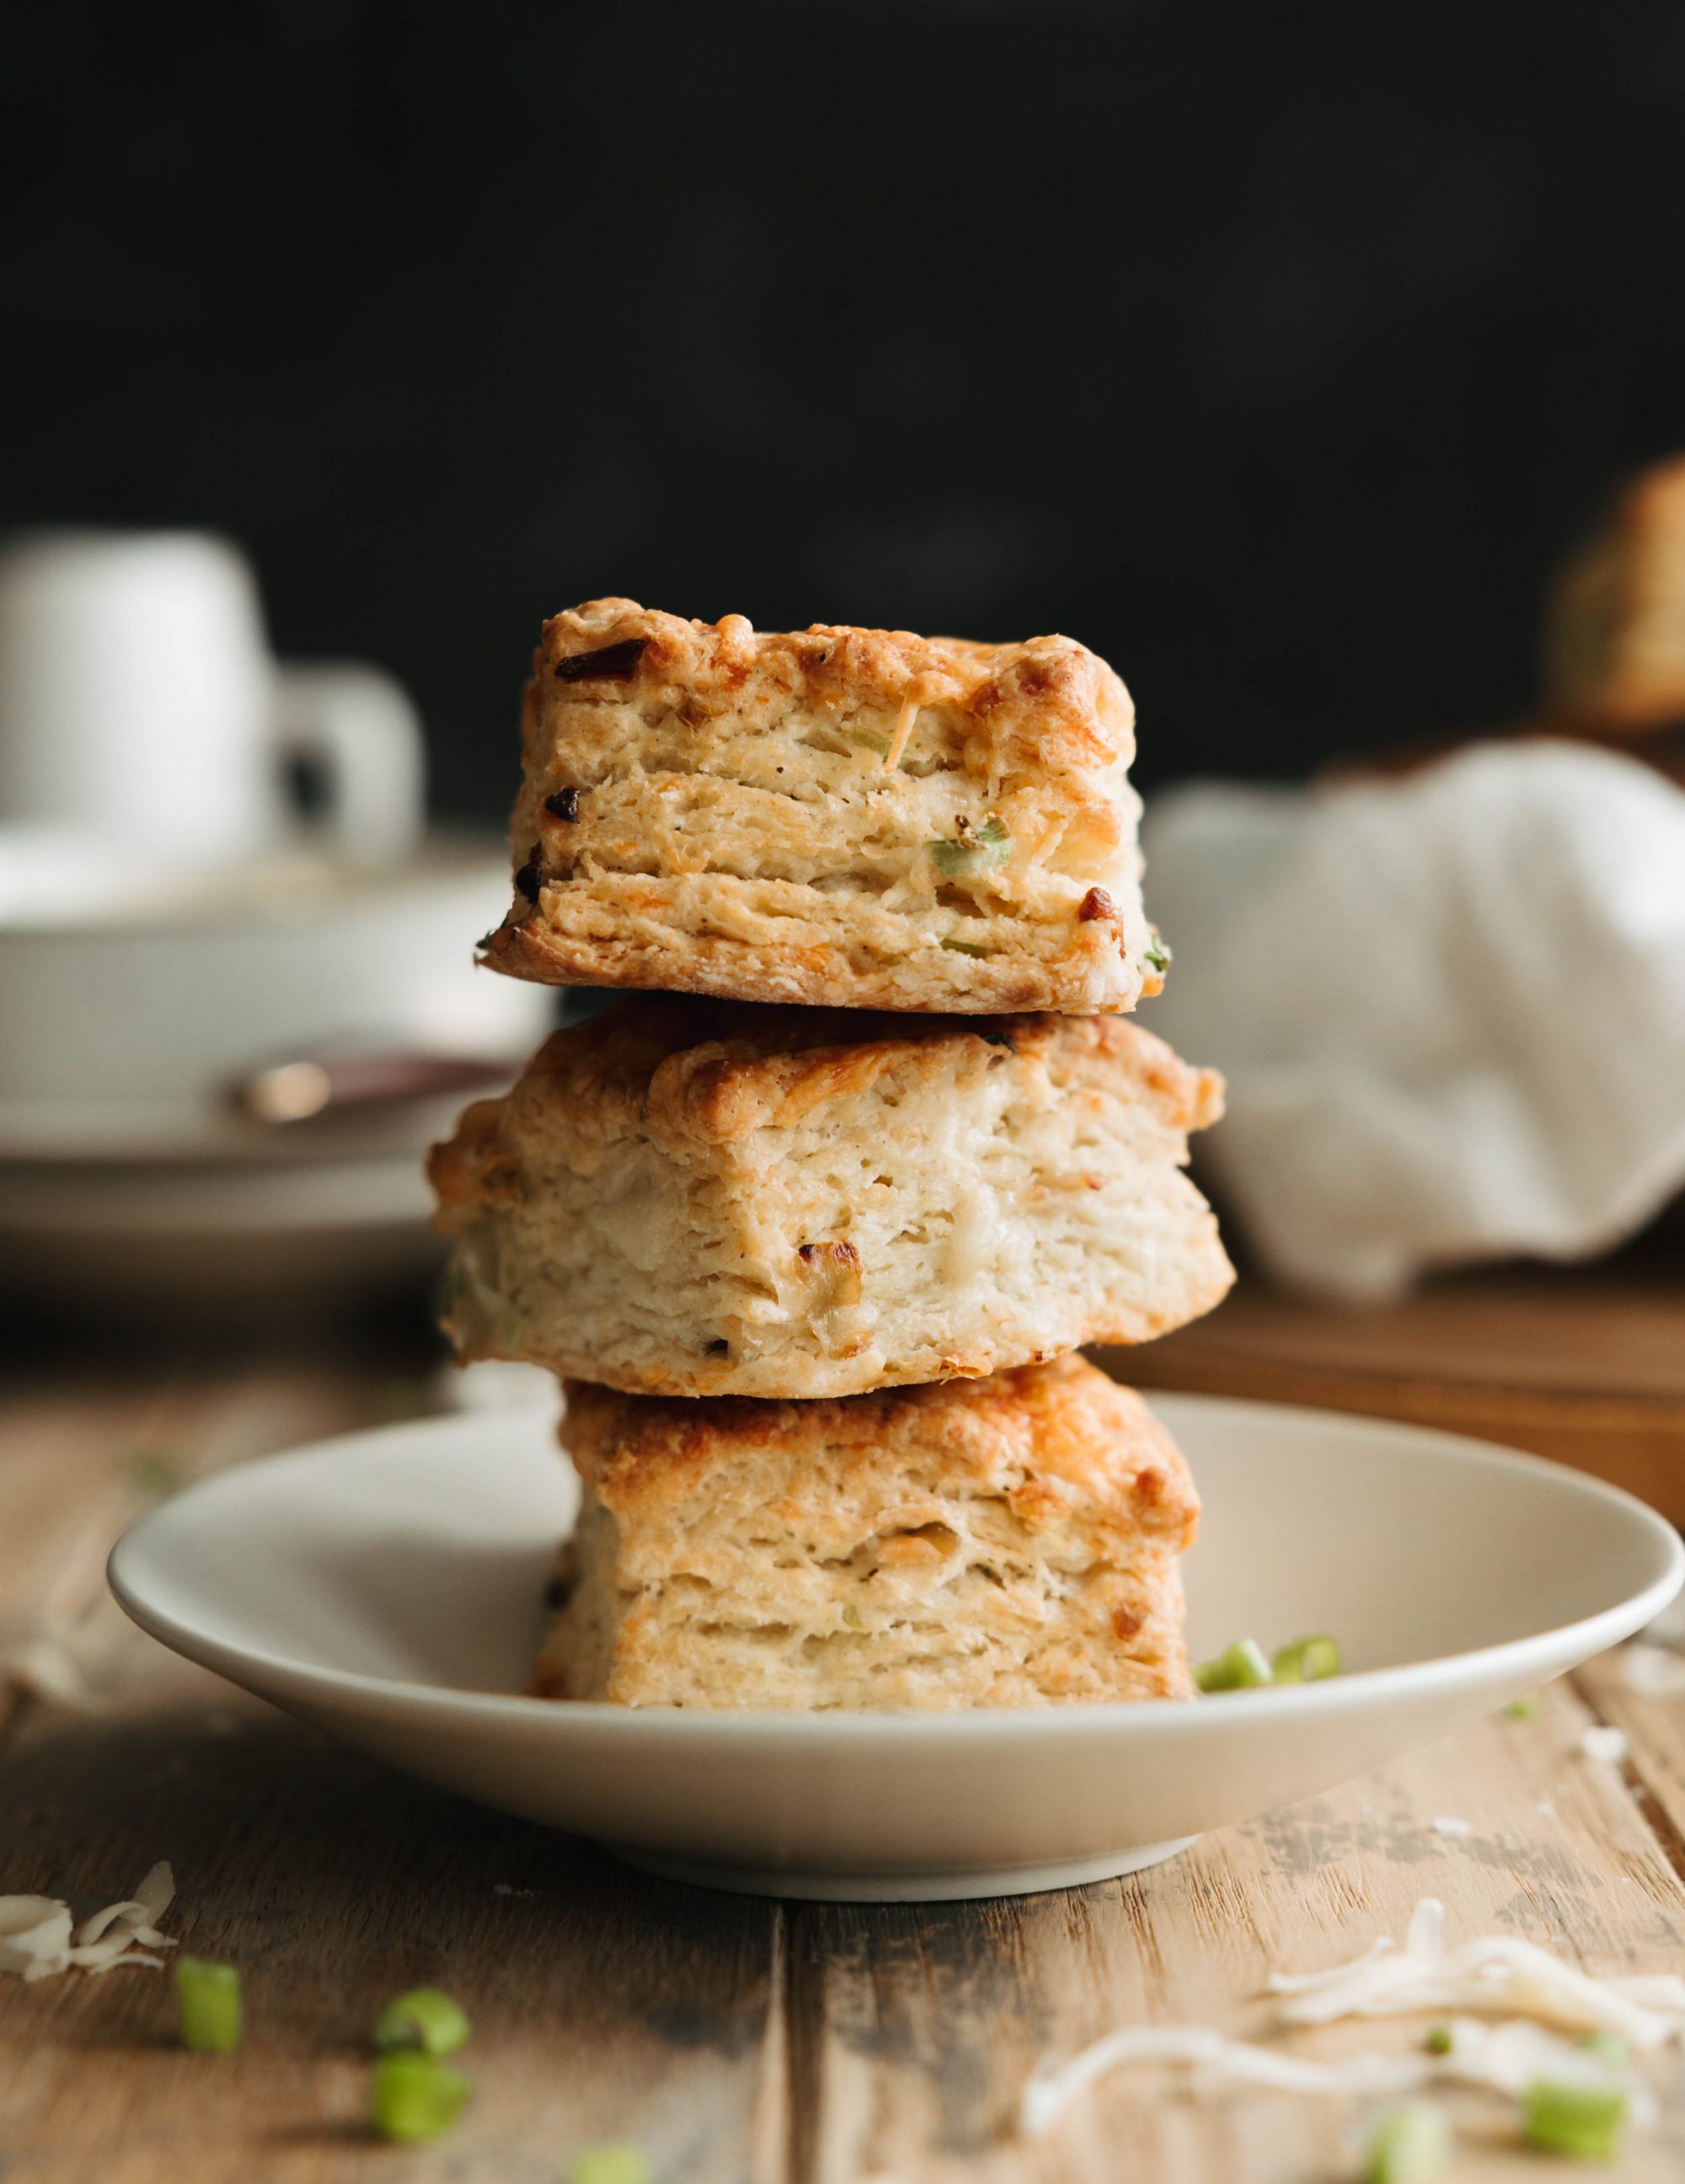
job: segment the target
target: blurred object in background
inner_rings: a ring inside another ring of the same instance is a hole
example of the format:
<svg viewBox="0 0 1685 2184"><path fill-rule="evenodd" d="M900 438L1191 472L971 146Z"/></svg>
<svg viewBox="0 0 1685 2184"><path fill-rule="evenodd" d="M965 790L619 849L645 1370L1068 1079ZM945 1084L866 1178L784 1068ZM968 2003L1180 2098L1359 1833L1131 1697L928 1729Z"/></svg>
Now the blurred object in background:
<svg viewBox="0 0 1685 2184"><path fill-rule="evenodd" d="M1149 1346L1100 1353L1098 1362L1129 1383L1399 1418L1529 1451L1592 1473L1638 1494L1685 1527L1685 1273L1672 1222L1662 1221L1621 1252L1584 1266L1531 1264L1488 1267L1432 1278L1406 1296L1362 1309L1286 1291L1246 1277L1218 1312Z"/></svg>
<svg viewBox="0 0 1685 2184"><path fill-rule="evenodd" d="M1553 590L1545 636L1545 703L1549 717L1593 734L1646 736L1685 725L1685 455L1654 465L1627 482L1612 503L1598 532L1562 571Z"/></svg>
<svg viewBox="0 0 1685 2184"><path fill-rule="evenodd" d="M374 657L401 673L426 720L436 810L497 825L510 796L509 686L542 616L606 591L781 629L820 619L1004 639L1064 630L1115 663L1141 705L1143 785L1208 774L1298 779L1342 754L1514 717L1532 702L1541 586L1623 471L1684 443L1685 283L1673 277L1685 37L1671 0L1305 10L1108 0L856 0L848 8L641 0L636 7L510 6L460 12L384 0L264 0L235 9L64 0L16 11L0 86L13 193L7 232L14 386L0 518L204 523L253 550L281 650Z"/></svg>
<svg viewBox="0 0 1685 2184"><path fill-rule="evenodd" d="M436 1260L419 1157L472 1084L503 1082L549 1022L550 996L477 972L465 936L497 922L509 899L507 855L499 837L424 831L421 727L399 685L362 663L281 667L268 658L255 581L235 548L196 534L53 533L21 540L0 558L0 1286L82 1306L110 1304L140 1312L336 1302L367 1286L420 1280ZM314 794L299 796L288 769L307 766Z"/></svg>
<svg viewBox="0 0 1685 2184"><path fill-rule="evenodd" d="M506 853L497 842L436 829L418 856L385 871L301 852L211 868L85 855L72 866L16 852L0 827L0 1156L295 1159L298 1145L229 1099L230 1084L281 1065L353 1052L408 1051L442 1060L521 1056L548 1018L512 982L475 969L471 936L503 915L509 893ZM391 1148L395 1102L345 1114L347 1146Z"/></svg>
<svg viewBox="0 0 1685 2184"><path fill-rule="evenodd" d="M420 722L401 688L377 671L358 663L288 667L269 658L255 579L237 549L221 539L199 533L64 531L23 535L0 554L0 827L45 827L89 847L101 839L184 861L225 861L314 836L346 860L381 863L410 850L423 822L423 758ZM289 761L311 769L318 807L309 816L291 791Z"/></svg>
<svg viewBox="0 0 1685 2184"><path fill-rule="evenodd" d="M1229 1114L1206 1152L1212 1179L1267 1273L1303 1288L1375 1298L1399 1291L1427 1270L1525 1255L1565 1260L1602 1252L1647 1223L1685 1183L1685 793L1647 767L1613 752L1543 739L1476 747L1415 775L1305 790L1192 785L1150 804L1145 835L1150 905L1177 956L1164 995L1143 1011L1148 1027L1226 1072Z"/></svg>

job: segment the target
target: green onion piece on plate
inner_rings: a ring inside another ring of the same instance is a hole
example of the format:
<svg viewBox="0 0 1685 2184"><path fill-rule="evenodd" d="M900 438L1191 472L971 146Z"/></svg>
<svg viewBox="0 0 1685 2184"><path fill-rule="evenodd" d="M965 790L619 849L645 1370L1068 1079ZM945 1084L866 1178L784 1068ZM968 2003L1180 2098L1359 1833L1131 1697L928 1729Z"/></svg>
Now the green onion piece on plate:
<svg viewBox="0 0 1685 2184"><path fill-rule="evenodd" d="M457 2120L470 2095L470 2081L461 2071L432 2056L414 2050L399 2050L386 2053L375 2067L371 2085L371 2119L376 2132L386 2140L403 2142L422 2142L442 2136Z"/></svg>
<svg viewBox="0 0 1685 2184"><path fill-rule="evenodd" d="M986 958L991 951L985 946L945 936L939 944L943 950L976 958Z"/></svg>
<svg viewBox="0 0 1685 2184"><path fill-rule="evenodd" d="M1515 1719L1532 1719L1539 1713L1539 1708L1537 1702L1529 1698L1521 1698L1508 1704L1502 1710L1506 1718Z"/></svg>
<svg viewBox="0 0 1685 2184"><path fill-rule="evenodd" d="M631 2143L606 2143L586 2148L576 2156L569 2171L569 2184L654 2184L654 2171L648 2157L639 2146Z"/></svg>
<svg viewBox="0 0 1685 2184"><path fill-rule="evenodd" d="M1323 1680L1340 1674L1343 1664L1341 1651L1335 1639L1323 1634L1300 1638L1276 1650L1272 1661L1273 1680L1279 1683L1302 1682Z"/></svg>
<svg viewBox="0 0 1685 2184"><path fill-rule="evenodd" d="M1527 2086L1522 2099L1523 2130L1528 2142L1542 2149L1586 2160L1610 2160L1618 2149L1627 2112L1627 2095L1621 2089L1543 2080Z"/></svg>
<svg viewBox="0 0 1685 2184"><path fill-rule="evenodd" d="M240 2048L243 2020L239 1972L231 1964L186 1956L177 1961L175 1974L180 2014L180 2032L182 2047L194 2053L229 2053Z"/></svg>
<svg viewBox="0 0 1685 2184"><path fill-rule="evenodd" d="M1273 1680L1270 1663L1255 1641L1248 1637L1231 1644L1219 1658L1195 1666L1194 1677L1199 1691L1215 1692L1266 1685Z"/></svg>
<svg viewBox="0 0 1685 2184"><path fill-rule="evenodd" d="M1575 2042L1576 2048L1595 2056L1613 2069L1624 2070L1630 2066L1630 2053L1625 2042L1607 2031L1598 2030L1587 2033Z"/></svg>
<svg viewBox="0 0 1685 2184"><path fill-rule="evenodd" d="M1423 2046L1426 2053L1432 2056L1442 2057L1452 2052L1454 2040L1450 2029L1444 2025L1436 2025L1429 2029L1424 2037Z"/></svg>
<svg viewBox="0 0 1685 2184"><path fill-rule="evenodd" d="M1409 2103L1387 2111L1378 2119L1370 2139L1363 2172L1364 2184L1428 2184L1443 2170L1450 2156L1450 2134L1444 2111L1426 2103Z"/></svg>
<svg viewBox="0 0 1685 2184"><path fill-rule="evenodd" d="M414 2049L437 2058L456 2052L468 2042L470 2027L465 2014L451 1997L434 1987L418 1987L398 1996L381 2011L374 2029L374 2044L382 2050Z"/></svg>

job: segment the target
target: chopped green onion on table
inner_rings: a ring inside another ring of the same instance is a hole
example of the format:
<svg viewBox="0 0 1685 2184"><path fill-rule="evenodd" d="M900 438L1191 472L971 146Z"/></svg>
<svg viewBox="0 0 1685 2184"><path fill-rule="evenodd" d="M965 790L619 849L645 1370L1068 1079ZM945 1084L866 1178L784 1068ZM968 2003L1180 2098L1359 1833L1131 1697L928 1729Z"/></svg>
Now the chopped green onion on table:
<svg viewBox="0 0 1685 2184"><path fill-rule="evenodd" d="M470 2096L470 2081L462 2072L431 2055L411 2049L390 2052L375 2066L371 2090L371 2116L375 2130L385 2139L402 2142L421 2142L440 2137L453 2125Z"/></svg>
<svg viewBox="0 0 1685 2184"><path fill-rule="evenodd" d="M234 1967L226 1964L185 1956L176 1963L175 1975L180 2014L180 2034L182 2046L193 2053L228 2053L238 2049L242 2042L242 2014L240 1975Z"/></svg>
<svg viewBox="0 0 1685 2184"><path fill-rule="evenodd" d="M384 2007L373 2030L375 2046L382 2050L415 2049L437 2058L454 2053L467 2042L470 2027L465 2014L451 1997L434 1987L420 1987L405 1992Z"/></svg>
<svg viewBox="0 0 1685 2184"><path fill-rule="evenodd" d="M1450 2133L1443 2110L1426 2103L1409 2103L1385 2113L1378 2120L1371 2137L1363 2174L1364 2184L1428 2184L1444 2170L1450 2154Z"/></svg>
<svg viewBox="0 0 1685 2184"><path fill-rule="evenodd" d="M1627 2096L1621 2089L1547 2081L1538 2081L1526 2090L1522 2102L1524 2135L1530 2144L1544 2150L1587 2160L1609 2160L1618 2150L1627 2116Z"/></svg>
<svg viewBox="0 0 1685 2184"><path fill-rule="evenodd" d="M134 1492L160 1499L173 1493L184 1483L189 1468L185 1458L176 1451L159 1448L147 1448L137 1452L125 1467L125 1481Z"/></svg>
<svg viewBox="0 0 1685 2184"><path fill-rule="evenodd" d="M654 2170L642 2148L633 2143L607 2143L586 2148L576 2156L569 2171L568 2184L654 2184Z"/></svg>

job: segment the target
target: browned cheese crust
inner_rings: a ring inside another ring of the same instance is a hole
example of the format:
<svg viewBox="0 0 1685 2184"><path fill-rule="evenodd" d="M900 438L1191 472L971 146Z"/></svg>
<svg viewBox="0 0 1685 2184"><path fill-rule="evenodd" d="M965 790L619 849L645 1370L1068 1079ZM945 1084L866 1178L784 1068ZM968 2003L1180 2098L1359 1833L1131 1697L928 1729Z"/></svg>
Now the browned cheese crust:
<svg viewBox="0 0 1685 2184"><path fill-rule="evenodd" d="M496 969L540 982L678 990L755 1000L916 1011L1120 1011L1160 989L1162 959L1140 903L1132 700L1113 670L1074 640L1054 635L1001 646L837 626L762 634L737 615L704 624L608 598L547 622L523 705L524 784L511 821L517 884L509 918L484 944L484 960Z"/></svg>
<svg viewBox="0 0 1685 2184"><path fill-rule="evenodd" d="M805 1398L857 1394L887 1385L985 1374L1090 1342L1143 1342L1210 1309L1233 1278L1210 1211L1184 1172L1188 1134L1221 1113L1221 1083L1125 1018L904 1017L634 996L546 1043L506 1096L475 1104L429 1162L440 1227L456 1241L448 1324L463 1357L515 1357L637 1393Z"/></svg>
<svg viewBox="0 0 1685 2184"><path fill-rule="evenodd" d="M1191 1696L1176 1558L1196 1535L1198 1501L1180 1451L1137 1396L1080 1360L1069 1358L970 1383L801 1404L631 1398L587 1384L570 1384L562 1436L584 1485L581 1524L564 1560L568 1598L538 1664L537 1687L544 1696L656 1706L938 1708Z"/></svg>

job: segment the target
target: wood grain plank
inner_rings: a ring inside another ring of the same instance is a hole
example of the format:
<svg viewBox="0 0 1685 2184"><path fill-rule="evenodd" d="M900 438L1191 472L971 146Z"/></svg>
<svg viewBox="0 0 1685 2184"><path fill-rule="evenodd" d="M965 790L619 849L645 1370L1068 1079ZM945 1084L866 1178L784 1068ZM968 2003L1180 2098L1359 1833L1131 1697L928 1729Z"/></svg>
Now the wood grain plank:
<svg viewBox="0 0 1685 2184"><path fill-rule="evenodd" d="M94 1508L123 1483L125 1471L145 1448L162 1444L175 1423L168 1394L108 1389L71 1394L19 1395L0 1404L0 1624L23 1623L43 1610L65 1566L73 1560L92 1519L97 1529L106 1521ZM145 1494L131 1478L125 1490L130 1507L143 1507Z"/></svg>
<svg viewBox="0 0 1685 2184"><path fill-rule="evenodd" d="M286 1369L99 1390L82 1402L14 1401L3 1421L31 1462L0 1472L0 1527L27 1613L71 1624L103 1710L84 1718L37 1702L19 1712L0 1752L0 1886L65 1895L80 1911L124 1893L158 1855L176 1865L181 1896L168 1923L190 1949L239 1964L246 1981L249 2039L242 2056L209 2059L176 2052L169 1981L142 1970L27 1986L0 1980L0 2172L9 2184L150 2184L179 2177L315 2181L381 2171L408 2180L482 2176L553 2184L577 2147L609 2137L638 2137L671 2173L709 2183L742 2177L787 2092L781 2049L766 2058L774 1907L677 1888L627 1871L589 1847L478 1810L350 1755L164 1652L127 1624L106 1596L101 1573L111 1539L143 1501L130 1474L136 1447L167 1448L189 1475L432 1401L427 1389L364 1372ZM370 2024L390 1994L424 1979L446 1985L471 2014L476 2101L463 2125L435 2149L379 2148L365 2131Z"/></svg>
<svg viewBox="0 0 1685 2184"><path fill-rule="evenodd" d="M15 1390L0 1401L0 1661L29 1638L46 1633L64 1641L77 1668L115 1703L132 1697L125 1687L136 1672L168 1658L132 1630L109 1597L103 1578L106 1557L121 1529L158 1496L160 1469L181 1485L231 1463L303 1440L385 1420L400 1389L409 1407L437 1401L428 1383L412 1375L402 1382L348 1364L331 1369L257 1366L233 1374L183 1367L168 1374L110 1375L81 1389ZM0 1740L18 1711L24 1693L0 1672Z"/></svg>
<svg viewBox="0 0 1685 2184"><path fill-rule="evenodd" d="M1627 1486L1677 1521L1685 1520L1685 1348L1678 1337L1685 1301L1685 1262L1674 1235L1650 1238L1598 1266L1495 1268L1443 1277L1393 1302L1348 1306L1277 1292L1248 1271L1215 1313L1143 1348L1103 1350L1096 1359L1116 1377L1147 1388L1181 1390L1332 1408L1438 1427L1532 1451Z"/></svg>
<svg viewBox="0 0 1685 2184"><path fill-rule="evenodd" d="M1616 1648L1576 1673L1575 1683L1600 1719L1627 1732L1631 1745L1623 1773L1677 1869L1685 1877L1685 1694L1668 1698L1643 1697L1632 1689L1625 1672L1626 1648Z"/></svg>
<svg viewBox="0 0 1685 2184"><path fill-rule="evenodd" d="M1016 2184L1021 2180L1114 2180L1120 2173L1198 2184L1292 2184L1354 2174L1354 2117L1336 2106L1265 2093L1196 2106L1163 2070L1117 2074L1077 2108L1048 2140L1026 2146L1011 2134L1016 2093L1039 2056L1072 2053L1118 2024L1198 2023L1252 2037L1269 2025L1260 1990L1272 1969L1315 1969L1352 1954L1376 1933L1400 1934L1416 1898L1431 1893L1445 1902L1453 1935L1499 1929L1545 1941L1594 1970L1679 1969L1685 1961L1685 1889L1621 1773L1585 1760L1578 1741L1590 1715L1573 1690L1555 1686L1532 1723L1501 1718L1338 1791L1207 1840L1176 1862L1125 1881L1013 1903L873 1911L842 1906L805 1907L792 1919L790 2013L818 2058L814 2114L792 2174L803 2184L841 2184L876 2172L925 2184ZM1685 2123L1678 2112L1605 2174L1629 2184L1677 2176L1685 2162ZM1293 2035L1288 2047L1309 2053L1408 2047L1414 2028L1402 2022ZM1506 2175L1523 2158L1500 2144L1462 2148L1457 2178ZM1470 1821L1472 1836L1450 1841L1432 1828L1439 1816Z"/></svg>
<svg viewBox="0 0 1685 2184"><path fill-rule="evenodd" d="M1339 1373L1408 1377L1478 1390L1526 1390L1621 1402L1646 1398L1685 1404L1685 1362L1679 1339L1680 1314L1685 1305L1685 1256L1676 1240L1666 1247L1650 1244L1594 1265L1488 1267L1435 1278L1399 1298L1378 1303L1336 1302L1273 1290L1254 1273L1243 1273L1231 1296L1215 1312L1151 1346L1143 1360L1209 1355Z"/></svg>
<svg viewBox="0 0 1685 2184"><path fill-rule="evenodd" d="M189 1949L239 1964L247 1997L247 2046L238 2057L192 2057L175 2050L169 1981L142 1969L38 1983L0 1981L0 2171L9 2184L165 2184L188 2174L207 2184L273 2178L292 2184L380 2172L409 2181L492 2176L514 2184L556 2184L576 2149L605 2137L635 2137L650 2148L664 2176L729 2184L748 2171L768 2007L771 1906L679 1887L632 1873L587 1845L470 1807L338 1748L264 1710L251 1716L154 1715L136 1724L82 1724L29 1738L0 1769L0 1832L12 1886L66 1894L80 1909L125 1893L154 1856L175 1864L181 1897L166 1922ZM377 2150L364 2129L371 2023L385 1999L422 1981L443 1986L463 2003L475 2028L464 2062L477 2082L475 2105L447 2141L415 2151Z"/></svg>

